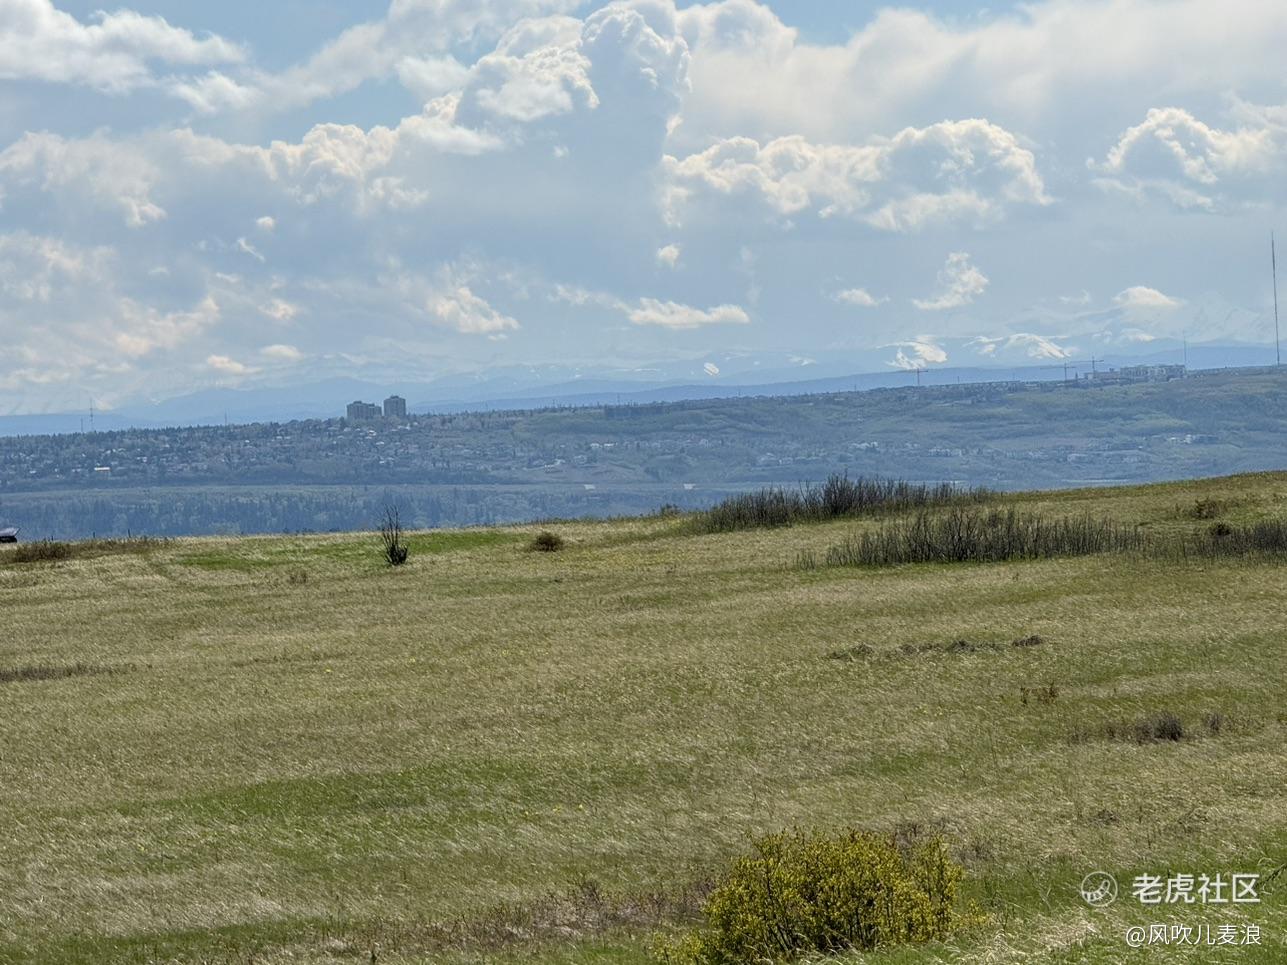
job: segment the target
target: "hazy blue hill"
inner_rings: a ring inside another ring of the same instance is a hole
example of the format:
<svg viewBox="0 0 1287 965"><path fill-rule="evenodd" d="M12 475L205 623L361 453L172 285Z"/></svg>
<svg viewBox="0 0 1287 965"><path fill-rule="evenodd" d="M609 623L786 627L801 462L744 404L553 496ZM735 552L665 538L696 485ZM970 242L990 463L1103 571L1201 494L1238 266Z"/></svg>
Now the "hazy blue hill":
<svg viewBox="0 0 1287 965"><path fill-rule="evenodd" d="M655 403L648 394L623 395L622 404L454 413L352 424L340 419L22 437L0 447L0 523L21 526L28 537L341 529L369 527L387 502L398 502L416 526L485 524L547 517L604 516L649 512L666 503L697 509L732 491L821 480L833 472L927 480L954 480L1002 489L1052 488L1170 480L1287 467L1287 373L1272 369L1210 371L1172 382L1123 385L1053 381L930 385L826 393L827 379L812 383L815 393L786 396L747 393L744 397Z"/></svg>
<svg viewBox="0 0 1287 965"><path fill-rule="evenodd" d="M719 375L708 375L701 359L662 363L633 370L568 366L514 366L473 373L446 374L428 380L385 382L349 377L321 377L290 385L207 389L171 398L137 400L95 417L95 428L99 430L323 419L341 416L347 403L356 399L378 402L394 392L408 399L411 411L439 413L610 404L621 402L649 403L769 395L776 396L835 392L916 384L916 373L887 365L887 352L848 352L829 359L792 359L777 353L732 353L710 357ZM987 364L923 369L919 380L925 385L948 385L1005 380L1058 381L1092 370L1090 358L1036 362L1023 351L1001 349ZM1211 345L1190 347L1187 359L1192 370L1273 364L1273 346ZM40 415L0 415L0 436L79 432L89 411ZM1180 343L1157 341L1136 354L1111 354L1094 361L1099 370L1137 364L1179 363L1184 355Z"/></svg>

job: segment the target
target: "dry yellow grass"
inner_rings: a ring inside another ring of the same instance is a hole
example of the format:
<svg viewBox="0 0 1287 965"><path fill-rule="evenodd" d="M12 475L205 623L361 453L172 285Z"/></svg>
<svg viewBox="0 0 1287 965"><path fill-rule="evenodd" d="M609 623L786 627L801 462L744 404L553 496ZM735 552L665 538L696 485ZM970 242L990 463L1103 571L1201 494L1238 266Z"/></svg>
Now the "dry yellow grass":
<svg viewBox="0 0 1287 965"><path fill-rule="evenodd" d="M505 902L521 907L588 875L616 894L672 891L710 875L755 832L806 823L942 832L966 866L991 923L956 947L884 953L889 961L1129 961L1122 930L1151 914L1124 900L1105 912L1088 909L1076 893L1085 872L1264 871L1285 860L1284 569L1274 560L1181 563L1108 556L989 565L800 571L791 564L801 549L823 550L861 522L693 536L681 520L646 519L413 535L408 565L383 567L375 535L178 540L145 552L17 566L0 554L0 670L78 665L115 672L0 683L0 959L15 961L350 961L358 954L384 961L646 962L651 922L504 938L477 926L460 946L441 942L435 924L476 922ZM1101 513L1169 533L1206 525L1186 513L1198 497L1221 497L1232 521L1287 515L1287 476L1269 475L1135 490L1023 495L1026 509ZM1194 738L1148 745L1103 738L1103 728L1164 710L1179 714ZM1284 960L1282 890L1274 885L1247 917L1263 927L1264 947L1239 950L1237 962ZM531 553L526 546L541 527L568 540L561 552ZM956 639L1004 646L957 654L940 648ZM1022 700L1023 689L1054 686L1052 701ZM1032 633L1046 642L1030 649L1007 644ZM1225 921L1228 910L1192 914L1195 921ZM1203 727L1205 714L1223 715L1218 733ZM1148 961L1186 957L1153 948ZM827 655L866 646L852 661Z"/></svg>

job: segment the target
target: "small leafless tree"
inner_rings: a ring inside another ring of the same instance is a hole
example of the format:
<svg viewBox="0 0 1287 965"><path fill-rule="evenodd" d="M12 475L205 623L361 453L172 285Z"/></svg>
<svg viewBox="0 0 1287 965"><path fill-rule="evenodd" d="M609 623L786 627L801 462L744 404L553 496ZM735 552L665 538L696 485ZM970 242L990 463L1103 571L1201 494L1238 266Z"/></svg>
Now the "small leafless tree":
<svg viewBox="0 0 1287 965"><path fill-rule="evenodd" d="M405 541L398 508L394 506L386 506L380 532L383 545L383 554L389 566L398 566L405 563L409 554L409 547Z"/></svg>

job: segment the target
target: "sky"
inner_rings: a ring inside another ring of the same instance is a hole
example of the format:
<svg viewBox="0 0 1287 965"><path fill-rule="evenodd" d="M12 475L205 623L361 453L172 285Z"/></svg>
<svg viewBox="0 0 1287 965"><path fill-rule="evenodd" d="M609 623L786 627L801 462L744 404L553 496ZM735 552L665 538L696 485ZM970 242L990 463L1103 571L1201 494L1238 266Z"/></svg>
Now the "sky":
<svg viewBox="0 0 1287 965"><path fill-rule="evenodd" d="M801 367L847 357L893 368L1046 362L1205 343L1274 345L1269 233L1282 226L1287 178L1287 4L1274 0L1050 0L982 6L960 0L915 3L626 0L395 0L391 2L142 0L103 12L99 0L0 0L0 414L106 408L218 386L288 385L342 374L394 382L546 365L616 374L648 371L660 360L688 360L705 379L721 377L715 359L775 355Z"/></svg>

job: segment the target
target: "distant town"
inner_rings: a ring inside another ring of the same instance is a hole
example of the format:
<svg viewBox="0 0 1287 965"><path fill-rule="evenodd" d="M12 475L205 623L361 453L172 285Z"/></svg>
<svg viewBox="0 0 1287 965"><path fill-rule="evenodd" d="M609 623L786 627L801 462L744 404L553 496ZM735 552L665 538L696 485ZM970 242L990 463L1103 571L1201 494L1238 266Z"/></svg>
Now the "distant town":
<svg viewBox="0 0 1287 965"><path fill-rule="evenodd" d="M1150 480L1267 468L1287 463L1287 444L1278 430L1287 408L1279 369L1187 372L1182 365L1155 365L1094 372L1066 382L1002 382L882 389L812 395L454 414L413 414L396 394L379 404L356 399L339 419L14 437L0 448L0 525L21 525L25 533L253 531L368 526L380 487L397 487L419 525L473 524L538 517L645 512L663 503L696 509L720 493L769 484L794 485L838 472L929 480L946 479L1005 488L1039 488ZM160 509L159 493L185 486L190 500L172 512ZM362 486L365 502L328 488Z"/></svg>
<svg viewBox="0 0 1287 965"><path fill-rule="evenodd" d="M495 412L437 416L408 414L406 399L393 394L379 404L358 400L348 403L343 419L45 436L17 437L0 452L0 491L99 482L158 485L204 481L237 483L391 481L529 481L533 478L572 480L591 467L614 478L693 479L674 471L672 457L699 452L716 444L713 431L684 432L671 427L680 413L736 411L739 400L592 407L520 413ZM990 458L1070 462L1103 460L1104 445L1046 445L1024 449L906 441L885 438L827 439L824 434L787 432L783 438L738 456L736 464L757 469L825 465L827 459L897 450L937 459L968 454ZM957 404L974 402L1007 393L1169 382L1187 376L1182 365L1150 365L1095 372L1067 382L989 383L797 397L806 406L810 398L852 398L859 412L891 393L920 392L923 399L950 398ZM725 434L717 445L739 449L748 441ZM1210 438L1209 434L1185 434L1186 444ZM632 425L609 429L603 421L627 420ZM1126 460L1142 440L1133 440L1120 457ZM725 465L711 468L719 478L727 478ZM569 436L559 429L578 426Z"/></svg>

